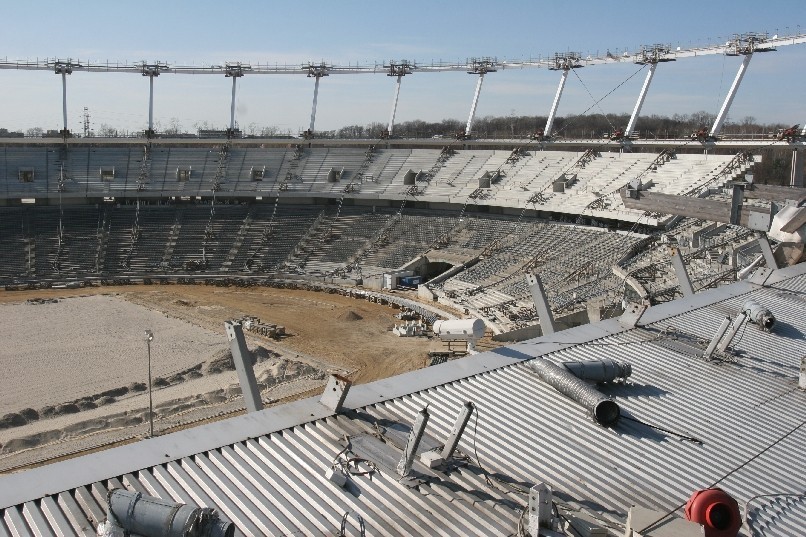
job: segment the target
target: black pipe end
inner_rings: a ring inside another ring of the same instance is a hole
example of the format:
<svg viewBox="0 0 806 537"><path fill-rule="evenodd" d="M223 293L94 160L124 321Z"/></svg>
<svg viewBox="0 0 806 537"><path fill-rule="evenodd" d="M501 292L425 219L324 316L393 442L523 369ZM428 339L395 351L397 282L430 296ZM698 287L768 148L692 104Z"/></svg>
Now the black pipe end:
<svg viewBox="0 0 806 537"><path fill-rule="evenodd" d="M620 407L616 402L609 399L604 399L595 404L593 415L596 422L604 426L611 426L616 424L620 417Z"/></svg>

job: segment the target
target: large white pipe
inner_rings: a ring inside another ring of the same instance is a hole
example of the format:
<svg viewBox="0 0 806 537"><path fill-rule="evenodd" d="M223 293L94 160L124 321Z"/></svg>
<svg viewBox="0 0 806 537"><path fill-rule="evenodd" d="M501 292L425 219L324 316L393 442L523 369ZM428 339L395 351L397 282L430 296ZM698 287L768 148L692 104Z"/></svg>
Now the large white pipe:
<svg viewBox="0 0 806 537"><path fill-rule="evenodd" d="M396 110L398 103L400 89L401 85L402 75L398 75L396 82L396 88L393 101L391 114L387 130L389 135L391 136L393 129L396 112Z"/></svg>
<svg viewBox="0 0 806 537"><path fill-rule="evenodd" d="M316 114L319 85L321 76L315 76L315 87L313 99L312 109L309 128L310 132L314 132L314 129Z"/></svg>
<svg viewBox="0 0 806 537"><path fill-rule="evenodd" d="M651 63L649 71L646 77L637 101L628 124L623 135L626 137L630 136L635 126L642 107L656 68L657 68L657 63Z"/></svg>
<svg viewBox="0 0 806 537"><path fill-rule="evenodd" d="M569 70L565 68L562 73L561 79L549 114L544 132L545 138L550 136L554 120L568 74Z"/></svg>
<svg viewBox="0 0 806 537"><path fill-rule="evenodd" d="M475 115L477 105L484 77L484 72L479 73L479 80L478 80L470 112L466 127L465 136L469 136L471 132L473 120Z"/></svg>
<svg viewBox="0 0 806 537"><path fill-rule="evenodd" d="M752 57L752 53L745 55L731 87L710 131L709 135L713 137L717 136L720 132L734 98Z"/></svg>

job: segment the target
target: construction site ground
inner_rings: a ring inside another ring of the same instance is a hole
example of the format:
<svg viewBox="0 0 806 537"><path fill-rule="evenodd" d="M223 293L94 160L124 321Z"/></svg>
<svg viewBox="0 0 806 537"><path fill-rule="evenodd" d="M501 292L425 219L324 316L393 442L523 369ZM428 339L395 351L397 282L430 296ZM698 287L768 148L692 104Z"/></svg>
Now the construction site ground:
<svg viewBox="0 0 806 537"><path fill-rule="evenodd" d="M440 340L421 337L398 337L391 332L398 309L333 293L254 287L247 288L194 285L126 286L0 292L0 320L6 328L0 358L4 373L0 417L49 405L58 411L53 415L30 417L25 425L0 428L0 472L147 435L147 348L143 335L146 327L154 332L152 347L152 376L178 380L154 388L155 431L163 432L242 411L243 405L234 371L217 372L210 366L229 350L223 322L248 315L285 327L288 335L278 341L246 332L249 347L262 355L255 368L259 381L268 379L262 394L265 404L274 404L319 393L329 371L348 375L355 383L364 383L424 367L429 351L445 349ZM114 397L98 398L98 394L128 386L132 389ZM44 307L60 312L52 322Z"/></svg>

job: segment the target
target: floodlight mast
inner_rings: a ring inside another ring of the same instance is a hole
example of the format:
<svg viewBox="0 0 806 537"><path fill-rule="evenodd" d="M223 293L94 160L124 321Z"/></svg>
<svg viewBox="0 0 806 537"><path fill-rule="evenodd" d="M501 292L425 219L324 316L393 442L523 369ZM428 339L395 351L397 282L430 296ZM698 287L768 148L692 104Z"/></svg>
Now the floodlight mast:
<svg viewBox="0 0 806 537"><path fill-rule="evenodd" d="M315 125L316 113L318 97L319 85L321 77L325 76L329 76L330 67L324 63L316 65L310 63L306 66L302 66L302 69L307 70L307 77L315 77L315 84L311 115L309 128L306 134L305 138L313 137Z"/></svg>
<svg viewBox="0 0 806 537"><path fill-rule="evenodd" d="M251 70L251 66L239 62L235 63L229 63L225 64L225 77L232 77L232 89L230 117L230 125L227 134L229 138L233 137L235 133L235 109L236 87L237 79L243 76L245 71Z"/></svg>
<svg viewBox="0 0 806 537"><path fill-rule="evenodd" d="M148 128L145 134L147 138L152 138L154 135L153 122L153 86L154 78L160 75L160 71L168 69L167 65L158 62L154 64L147 64L143 61L142 68L142 76L146 76L149 77L149 103Z"/></svg>
<svg viewBox="0 0 806 537"><path fill-rule="evenodd" d="M549 138L552 130L553 124L569 71L574 68L578 68L583 66L580 62L581 54L569 52L567 53L555 53L553 64L549 66L549 70L561 70L562 73L560 81L547 121L543 134L544 138Z"/></svg>
<svg viewBox="0 0 806 537"><path fill-rule="evenodd" d="M721 131L724 122L727 117L729 109L737 92L754 52L761 52L774 51L774 48L766 47L758 47L768 40L767 33L747 33L745 34L735 34L732 40L726 43L725 55L730 56L744 56L743 60L741 64L731 87L709 133L709 137L713 139L717 137Z"/></svg>
<svg viewBox="0 0 806 537"><path fill-rule="evenodd" d="M384 67L388 69L387 76L393 77L397 76L396 86L389 123L387 129L386 136L390 136L392 135L400 91L402 77L408 74L412 74L412 70L415 66L404 59L398 63L392 62Z"/></svg>
<svg viewBox="0 0 806 537"><path fill-rule="evenodd" d="M464 134L465 138L470 137L474 118L485 73L497 71L497 60L493 58L484 57L486 58L471 58L468 63L469 64L467 74L478 74L479 78L476 87L474 96Z"/></svg>
<svg viewBox="0 0 806 537"><path fill-rule="evenodd" d="M72 63L70 60L64 61L58 61L54 62L53 66L55 74L60 74L62 79L63 93L63 129L61 132L62 136L66 138L70 135L67 122L67 108L66 85L66 75L71 74L74 67L80 67L80 65Z"/></svg>
<svg viewBox="0 0 806 537"><path fill-rule="evenodd" d="M637 101L627 126L624 132L624 137L629 138L633 131L650 86L652 80L658 63L662 62L675 61L675 59L667 56L671 53L671 45L664 45L656 44L651 46L643 47L641 51L637 56L635 63L641 65L649 65L649 69Z"/></svg>

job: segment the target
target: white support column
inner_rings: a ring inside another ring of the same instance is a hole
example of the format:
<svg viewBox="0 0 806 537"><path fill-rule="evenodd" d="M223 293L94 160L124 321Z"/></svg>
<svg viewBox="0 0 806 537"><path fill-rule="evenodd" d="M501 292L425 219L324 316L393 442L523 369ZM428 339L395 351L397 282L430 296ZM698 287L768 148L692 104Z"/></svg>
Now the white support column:
<svg viewBox="0 0 806 537"><path fill-rule="evenodd" d="M745 55L730 89L721 108L709 133L709 136L713 137L717 136L720 132L734 98L752 57L752 53L750 53Z"/></svg>
<svg viewBox="0 0 806 537"><path fill-rule="evenodd" d="M393 101L391 114L387 130L390 137L392 134L396 112L396 108L397 108L400 90L401 85L402 75L398 75L396 82L396 87Z"/></svg>
<svg viewBox="0 0 806 537"><path fill-rule="evenodd" d="M61 75L62 79L63 91L63 129L65 133L68 131L67 120L67 108L66 85L66 71L62 69Z"/></svg>
<svg viewBox="0 0 806 537"><path fill-rule="evenodd" d="M551 134L552 127L562 94L568 75L569 69L563 69L561 79L549 114L544 132L544 137L549 137Z"/></svg>
<svg viewBox="0 0 806 537"><path fill-rule="evenodd" d="M628 138L629 138L634 128L647 94L648 90L657 67L657 63L649 63L649 69L637 101L628 124L623 135Z"/></svg>
<svg viewBox="0 0 806 537"><path fill-rule="evenodd" d="M150 73L149 78L149 104L148 127L148 132L153 134L153 97L154 79L154 75Z"/></svg>
<svg viewBox="0 0 806 537"><path fill-rule="evenodd" d="M232 76L232 87L231 108L230 131L234 133L235 127L235 106L236 90L236 86L237 76Z"/></svg>
<svg viewBox="0 0 806 537"><path fill-rule="evenodd" d="M309 128L310 132L314 132L317 105L319 86L321 76L315 76L315 85L310 123Z"/></svg>
<svg viewBox="0 0 806 537"><path fill-rule="evenodd" d="M473 122L480 93L485 73L481 72L479 76L470 112L465 131L465 136L469 136L471 132Z"/></svg>

